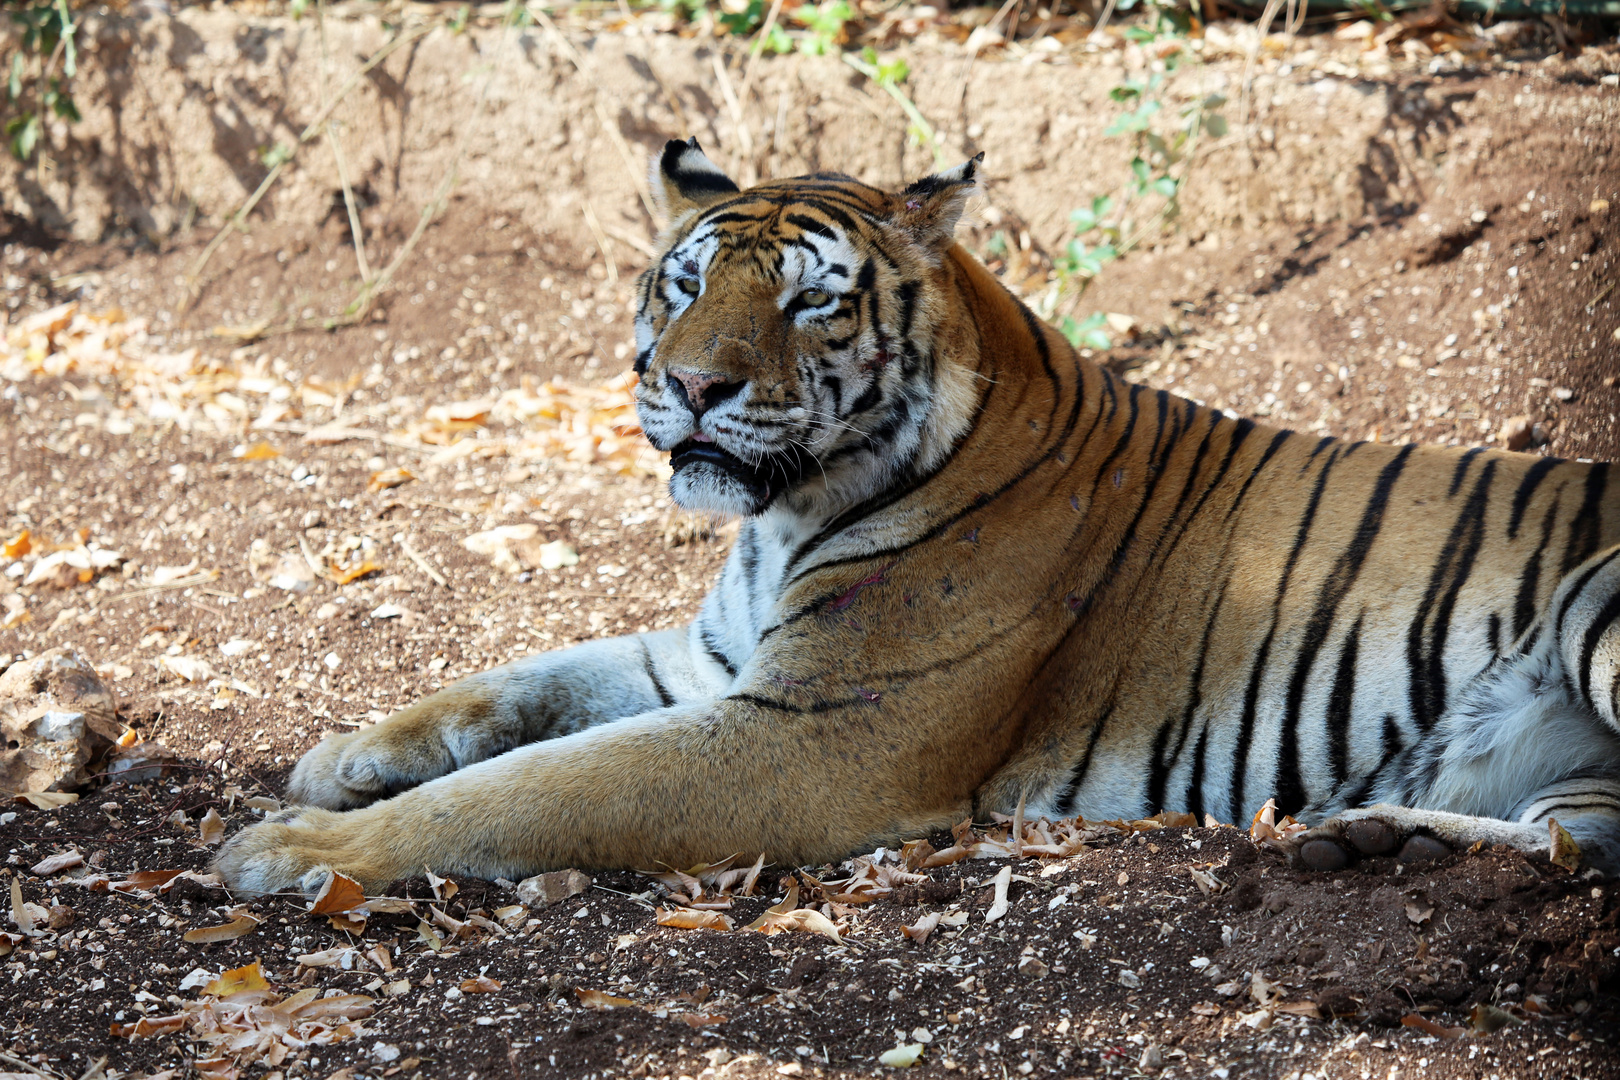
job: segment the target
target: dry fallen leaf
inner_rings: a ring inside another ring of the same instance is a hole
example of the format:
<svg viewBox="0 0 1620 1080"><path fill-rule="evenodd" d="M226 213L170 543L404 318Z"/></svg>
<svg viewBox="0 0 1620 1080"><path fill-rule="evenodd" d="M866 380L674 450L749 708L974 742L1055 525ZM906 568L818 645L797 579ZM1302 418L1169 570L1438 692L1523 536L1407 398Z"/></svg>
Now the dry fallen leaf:
<svg viewBox="0 0 1620 1080"><path fill-rule="evenodd" d="M327 568L326 575L330 580L339 585L346 585L364 576L382 570L381 565L369 559L364 559L357 564L353 564L340 566L332 565Z"/></svg>
<svg viewBox="0 0 1620 1080"><path fill-rule="evenodd" d="M15 875L10 875L11 920L24 935L31 935L35 928L35 922L32 914L24 899L20 879Z"/></svg>
<svg viewBox="0 0 1620 1080"><path fill-rule="evenodd" d="M630 999L617 997L599 990L583 988L576 988L575 993L580 999L582 1004L589 1008L599 1010L606 1010L628 1006L636 1004Z"/></svg>
<svg viewBox="0 0 1620 1080"><path fill-rule="evenodd" d="M264 978L258 960L250 964L223 972L218 978L207 983L202 990L204 994L219 998L225 998L243 992L263 991L270 989L269 982Z"/></svg>
<svg viewBox="0 0 1620 1080"><path fill-rule="evenodd" d="M37 809L53 809L78 801L78 794L59 792L48 792L19 792L13 796L13 801L20 802L25 802Z"/></svg>
<svg viewBox="0 0 1620 1080"><path fill-rule="evenodd" d="M1290 843L1307 828L1304 824L1296 821L1290 816L1284 816L1281 822L1276 821L1277 807L1274 799L1268 799L1254 817L1251 823L1250 835L1254 841L1279 850L1287 850Z"/></svg>
<svg viewBox="0 0 1620 1080"><path fill-rule="evenodd" d="M361 911L336 914L328 917L328 923L332 929L352 934L358 937L363 934L367 923L366 912L362 909Z"/></svg>
<svg viewBox="0 0 1620 1080"><path fill-rule="evenodd" d="M674 909L657 909L656 914L657 925L686 929L696 929L701 928L730 931L734 926L733 920L722 912L678 908Z"/></svg>
<svg viewBox="0 0 1620 1080"><path fill-rule="evenodd" d="M902 926L902 933L904 937L915 941L920 945L924 944L931 933L940 923L941 913L934 911L923 915L914 926Z"/></svg>
<svg viewBox="0 0 1620 1080"><path fill-rule="evenodd" d="M148 892L159 889L181 873L177 870L160 870L156 871L141 871L130 874L125 880L111 885L111 891L125 893L137 891Z"/></svg>
<svg viewBox="0 0 1620 1080"><path fill-rule="evenodd" d="M706 1014L689 1012L682 1015L684 1022L694 1028L700 1028L720 1025L728 1022L729 1017L719 1014Z"/></svg>
<svg viewBox="0 0 1620 1080"><path fill-rule="evenodd" d="M1407 903L1405 907L1405 912L1410 922L1416 925L1420 925L1430 919L1434 912L1434 907L1421 908L1417 903Z"/></svg>
<svg viewBox="0 0 1620 1080"><path fill-rule="evenodd" d="M459 987L462 993L493 993L499 991L503 984L499 981L484 975L480 975L474 978L469 978L462 981Z"/></svg>
<svg viewBox="0 0 1620 1080"><path fill-rule="evenodd" d="M455 882L437 875L429 868L424 865L424 875L436 899L442 903L447 901L454 897L459 890L459 886Z"/></svg>
<svg viewBox="0 0 1620 1080"><path fill-rule="evenodd" d="M224 839L225 824L215 808L210 807L206 813L198 822L199 842L204 846L210 846L220 842Z"/></svg>
<svg viewBox="0 0 1620 1080"><path fill-rule="evenodd" d="M133 1040L144 1037L148 1038L171 1033L181 1030L185 1027L186 1018L183 1014L161 1017L144 1017L132 1024L111 1024L109 1030L111 1036L126 1038Z"/></svg>
<svg viewBox="0 0 1620 1080"><path fill-rule="evenodd" d="M251 915L241 914L226 924L216 926L195 928L182 935L185 941L193 943L212 943L231 940L244 936L253 931L260 921Z"/></svg>
<svg viewBox="0 0 1620 1080"><path fill-rule="evenodd" d="M260 440L243 449L242 453L238 456L240 460L250 461L267 460L281 456L281 451L267 442Z"/></svg>
<svg viewBox="0 0 1620 1080"><path fill-rule="evenodd" d="M1008 909L1008 892L1010 885L1012 870L1011 865L1006 865L997 873L992 882L994 889L992 904L986 914L986 921L996 921L1005 915Z"/></svg>
<svg viewBox="0 0 1620 1080"><path fill-rule="evenodd" d="M402 467L395 467L372 473L369 479L367 491L375 492L400 486L414 479L413 473Z"/></svg>
<svg viewBox="0 0 1620 1080"><path fill-rule="evenodd" d="M329 967L343 965L346 971L352 964L352 958L356 950L346 947L338 946L312 953L299 955L296 959L298 964L307 968Z"/></svg>
<svg viewBox="0 0 1620 1080"><path fill-rule="evenodd" d="M34 875L40 877L47 877L66 869L81 865L84 861L83 856L75 849L68 850L46 858L32 866L30 872Z"/></svg>
<svg viewBox="0 0 1620 1080"><path fill-rule="evenodd" d="M1401 1021L1403 1026L1410 1027L1441 1039L1451 1040L1467 1034L1467 1028L1451 1028L1443 1026L1417 1013L1411 1013L1404 1016Z"/></svg>
<svg viewBox="0 0 1620 1080"><path fill-rule="evenodd" d="M1549 836L1549 853L1550 861L1568 871L1574 871L1579 867L1581 856L1580 848L1569 832L1554 819L1548 818Z"/></svg>
<svg viewBox="0 0 1620 1080"><path fill-rule="evenodd" d="M6 559L19 559L29 554L32 550L31 534L30 530L25 529L11 540L4 543L3 548L3 554Z"/></svg>
<svg viewBox="0 0 1620 1080"><path fill-rule="evenodd" d="M312 915L333 915L352 911L365 903L363 888L354 880L340 873L333 872L329 874L311 903L309 910Z"/></svg>
<svg viewBox="0 0 1620 1080"><path fill-rule="evenodd" d="M897 1046L880 1054L878 1059L881 1064L893 1068L909 1068L918 1060L924 1049L923 1044L919 1042Z"/></svg>
<svg viewBox="0 0 1620 1080"><path fill-rule="evenodd" d="M1026 956L1020 959L1017 970L1020 974L1034 978L1040 978L1048 974L1050 969L1048 965L1036 957L1032 956Z"/></svg>

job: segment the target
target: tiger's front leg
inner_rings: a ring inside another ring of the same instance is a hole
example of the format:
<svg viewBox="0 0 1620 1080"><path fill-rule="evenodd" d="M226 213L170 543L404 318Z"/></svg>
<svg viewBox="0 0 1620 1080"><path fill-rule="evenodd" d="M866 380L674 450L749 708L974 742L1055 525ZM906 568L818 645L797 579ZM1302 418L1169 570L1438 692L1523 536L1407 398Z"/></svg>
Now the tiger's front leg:
<svg viewBox="0 0 1620 1080"><path fill-rule="evenodd" d="M292 804L339 810L359 808L529 743L554 738L673 704L706 698L717 692L694 671L684 631L673 630L604 640L518 660L463 679L359 732L329 736L300 759L288 784L287 799Z"/></svg>
<svg viewBox="0 0 1620 1080"><path fill-rule="evenodd" d="M845 751L872 722L872 706L862 698L838 711L786 713L738 696L698 705L678 705L523 747L359 809L341 813L311 808L288 809L231 837L214 866L228 888L247 893L317 889L331 869L355 878L369 891L429 867L437 872L515 879L552 869L690 864L744 851L792 865L841 857L852 849L942 828L970 811L974 780L998 746L956 737L923 723L919 738L854 754ZM921 746L936 747L946 760L917 770ZM831 791L840 793L805 813L805 797Z"/></svg>

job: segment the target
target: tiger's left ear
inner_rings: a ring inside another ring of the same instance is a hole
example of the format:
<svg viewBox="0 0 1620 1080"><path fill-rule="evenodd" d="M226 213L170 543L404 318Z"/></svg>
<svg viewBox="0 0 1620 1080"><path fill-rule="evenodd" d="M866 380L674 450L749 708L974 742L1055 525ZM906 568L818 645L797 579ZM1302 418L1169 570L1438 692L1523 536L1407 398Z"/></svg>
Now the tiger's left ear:
<svg viewBox="0 0 1620 1080"><path fill-rule="evenodd" d="M942 250L954 243L954 232L966 202L977 190L977 168L985 155L981 152L953 169L925 177L912 183L896 196L897 206L890 219L925 248Z"/></svg>
<svg viewBox="0 0 1620 1080"><path fill-rule="evenodd" d="M692 210L702 208L739 191L738 186L705 155L695 136L687 140L670 140L652 166L651 187L655 201L670 223Z"/></svg>

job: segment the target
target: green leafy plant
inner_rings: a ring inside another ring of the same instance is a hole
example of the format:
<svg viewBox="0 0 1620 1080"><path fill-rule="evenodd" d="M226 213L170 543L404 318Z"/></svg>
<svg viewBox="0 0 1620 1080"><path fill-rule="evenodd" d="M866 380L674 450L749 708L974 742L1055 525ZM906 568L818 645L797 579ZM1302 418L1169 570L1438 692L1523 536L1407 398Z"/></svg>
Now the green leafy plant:
<svg viewBox="0 0 1620 1080"><path fill-rule="evenodd" d="M719 16L717 23L731 34L739 36L752 36L763 27L770 4L764 0L750 0L742 11L725 13ZM774 23L756 49L760 51L776 54L782 54L794 51L794 41L779 23Z"/></svg>
<svg viewBox="0 0 1620 1080"><path fill-rule="evenodd" d="M1176 220L1181 213L1181 198L1198 145L1206 136L1219 138L1228 131L1220 111L1227 99L1221 94L1206 94L1176 108L1167 95L1167 79L1196 56L1184 47L1187 36L1196 29L1191 12L1171 0L1147 0L1148 17L1125 30L1124 36L1158 59L1161 69L1125 80L1111 89L1109 97L1122 108L1104 131L1105 136L1129 141L1127 174L1115 194L1096 196L1089 206L1071 212L1072 236L1054 262L1053 287L1036 303L1046 318L1053 319L1073 345L1102 349L1111 347L1105 318L1100 312L1078 321L1070 313L1103 268ZM1120 9L1135 7L1139 0L1121 0Z"/></svg>
<svg viewBox="0 0 1620 1080"><path fill-rule="evenodd" d="M81 117L71 94L70 81L77 75L78 57L76 37L79 26L71 14L67 0L11 0L3 5L10 8L10 20L21 28L17 49L9 59L6 82L7 114L3 128L12 154L19 160L28 161L36 152L50 116L76 123Z"/></svg>
<svg viewBox="0 0 1620 1080"><path fill-rule="evenodd" d="M856 16L854 10L845 0L826 0L818 5L803 5L793 11L792 18L806 28L807 33L799 38L797 50L807 55L826 55L836 52L845 39L845 25Z"/></svg>

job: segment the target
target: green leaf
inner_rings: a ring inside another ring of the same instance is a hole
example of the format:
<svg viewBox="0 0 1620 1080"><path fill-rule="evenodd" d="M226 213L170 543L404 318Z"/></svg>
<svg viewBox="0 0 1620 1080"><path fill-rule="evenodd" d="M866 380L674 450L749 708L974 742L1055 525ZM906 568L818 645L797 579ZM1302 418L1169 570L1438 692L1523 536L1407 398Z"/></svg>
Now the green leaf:
<svg viewBox="0 0 1620 1080"><path fill-rule="evenodd" d="M1142 157L1136 157L1131 160L1130 167L1132 172L1139 184L1147 184L1150 179L1150 169L1148 164Z"/></svg>
<svg viewBox="0 0 1620 1080"><path fill-rule="evenodd" d="M1123 36L1128 40L1135 42L1148 42L1155 40L1156 34L1152 31L1139 26L1132 26L1125 29Z"/></svg>
<svg viewBox="0 0 1620 1080"><path fill-rule="evenodd" d="M1151 187L1153 191L1167 199L1175 198L1179 184L1176 179L1166 176L1162 176L1153 181Z"/></svg>
<svg viewBox="0 0 1620 1080"><path fill-rule="evenodd" d="M15 102L22 94L22 78L25 65L22 53L18 52L13 55L8 84L8 97Z"/></svg>
<svg viewBox="0 0 1620 1080"><path fill-rule="evenodd" d="M1071 211L1070 217L1076 232L1085 233L1097 227L1097 217L1089 210L1081 208Z"/></svg>
<svg viewBox="0 0 1620 1080"><path fill-rule="evenodd" d="M1083 320L1077 321L1070 317L1066 317L1059 326L1059 330L1073 346L1104 350L1112 347L1111 339L1105 330L1106 320L1102 313L1094 313Z"/></svg>
<svg viewBox="0 0 1620 1080"><path fill-rule="evenodd" d="M41 132L40 120L37 114L30 112L14 118L7 123L6 130L10 138L10 147L13 154L19 161L26 161L31 157Z"/></svg>
<svg viewBox="0 0 1620 1080"><path fill-rule="evenodd" d="M273 169L291 159L292 155L292 150L284 144L278 143L270 147L264 148L260 153L261 162L268 169Z"/></svg>
<svg viewBox="0 0 1620 1080"><path fill-rule="evenodd" d="M1094 217L1100 219L1106 215L1113 207L1114 203L1111 197L1106 195L1094 197L1092 202L1091 211Z"/></svg>
<svg viewBox="0 0 1620 1080"><path fill-rule="evenodd" d="M75 103L70 95L63 93L57 95L56 99L51 106L56 115L74 123L81 121L82 117Z"/></svg>
<svg viewBox="0 0 1620 1080"><path fill-rule="evenodd" d="M1228 128L1227 122L1224 117L1217 115L1212 115L1207 118L1205 122L1205 126L1208 132L1213 136L1218 138L1227 134Z"/></svg>

